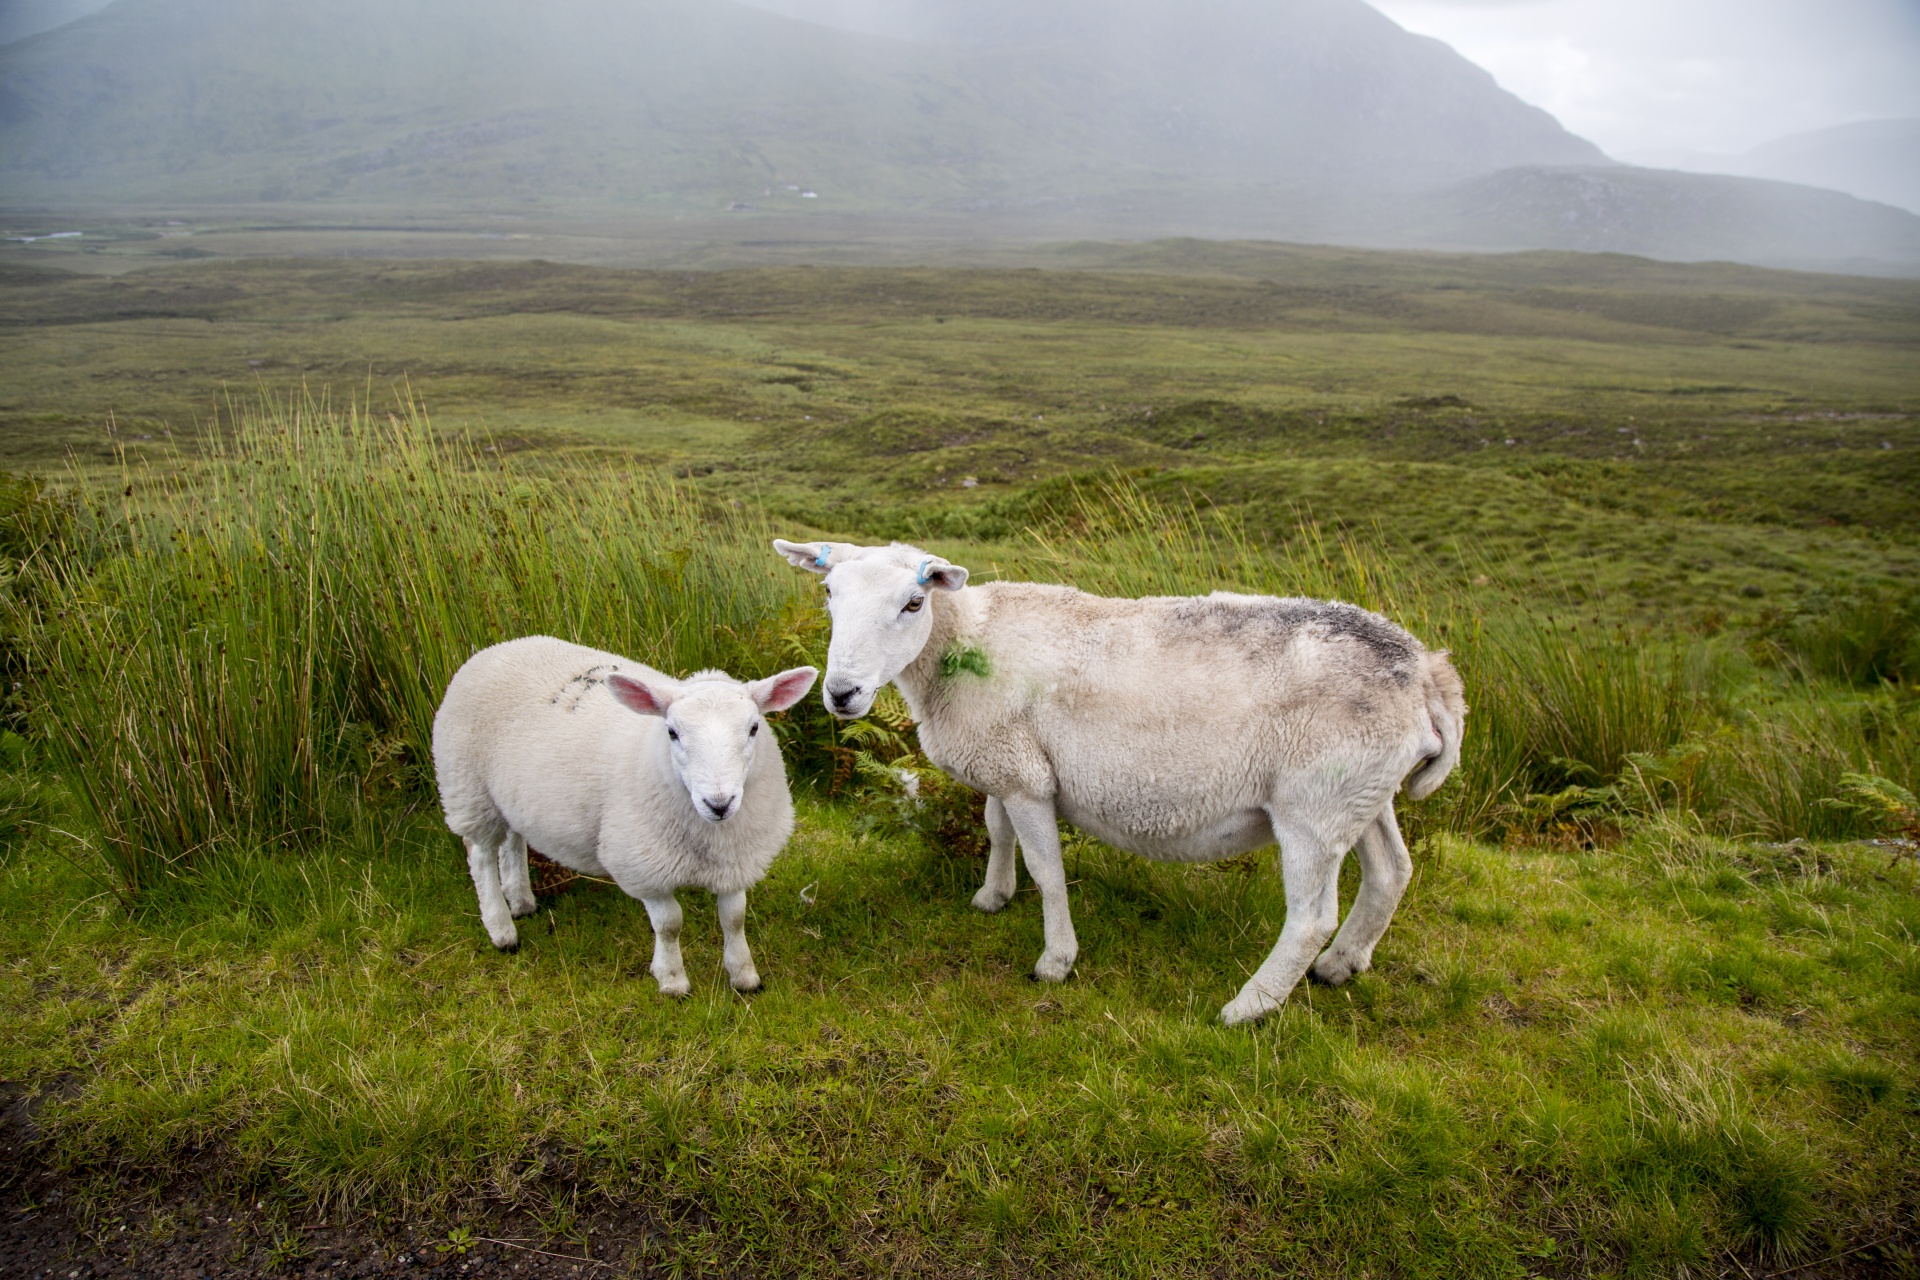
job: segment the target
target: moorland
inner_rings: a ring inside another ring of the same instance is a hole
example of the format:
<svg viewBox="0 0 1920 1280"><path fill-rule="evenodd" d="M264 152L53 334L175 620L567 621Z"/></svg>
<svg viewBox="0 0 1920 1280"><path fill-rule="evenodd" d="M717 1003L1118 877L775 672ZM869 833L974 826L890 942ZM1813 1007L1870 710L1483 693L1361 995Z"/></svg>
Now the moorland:
<svg viewBox="0 0 1920 1280"><path fill-rule="evenodd" d="M1170 242L1031 247L982 266L766 265L651 272L519 261L195 260L111 275L58 271L14 253L0 272L0 460L8 469L8 714L0 1000L15 1031L0 1047L29 1213L62 1213L109 1257L158 1258L214 1230L237 1266L539 1265L532 1247L641 1272L1304 1274L1907 1274L1916 1264L1920 906L1909 836L1919 827L1920 287L1904 282L1549 253L1486 257ZM825 651L818 589L764 549L772 534L916 540L987 576L1047 577L1115 593L1244 589L1338 596L1382 610L1457 656L1473 706L1464 763L1440 796L1404 812L1417 872L1372 972L1337 990L1307 988L1255 1030L1220 1028L1212 1015L1269 948L1285 909L1269 857L1174 869L1069 838L1081 965L1059 988L1027 981L1041 926L1031 891L991 919L966 906L984 865L969 798L920 762L898 703L848 727L807 706L779 726L803 809L795 844L749 903L765 993L732 994L689 901L689 1000L663 1002L647 975L644 915L615 891L583 882L553 893L517 956L493 954L433 800L424 733L446 675L480 643L544 629L683 671L714 662L755 675ZM201 1208L252 1206L212 1229Z"/></svg>

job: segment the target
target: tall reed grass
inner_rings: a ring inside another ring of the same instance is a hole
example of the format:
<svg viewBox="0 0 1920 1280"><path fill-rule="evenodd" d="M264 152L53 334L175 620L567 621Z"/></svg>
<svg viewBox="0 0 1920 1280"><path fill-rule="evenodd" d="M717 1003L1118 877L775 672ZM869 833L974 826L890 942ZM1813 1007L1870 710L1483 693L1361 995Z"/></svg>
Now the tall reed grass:
<svg viewBox="0 0 1920 1280"><path fill-rule="evenodd" d="M498 457L480 443L439 438L417 406L380 416L301 399L261 405L185 480L133 474L112 499L84 498L60 554L48 560L36 618L37 720L56 768L71 780L116 880L129 893L219 839L297 840L325 832L368 780L424 794L433 714L450 674L476 649L519 634L548 633L626 654L675 674L710 665L754 670L805 630L794 578L768 551L758 514L702 499L659 474L601 462L542 459L537 470Z"/></svg>
<svg viewBox="0 0 1920 1280"><path fill-rule="evenodd" d="M820 656L826 624L802 579L771 554L759 512L707 498L654 472L547 454L519 464L476 442L438 437L417 407L381 416L300 399L261 405L197 467L175 478L132 473L112 492L84 488L7 585L8 634L25 647L36 731L51 767L68 781L114 882L128 896L220 841L297 844L356 828L372 792L429 800L431 720L448 678L474 650L513 636L543 632L626 654L675 674L713 665L749 675ZM1880 773L1914 788L1913 718L1868 695L1845 713L1814 696L1785 711L1727 714L1716 666L1669 640L1556 624L1524 607L1486 618L1430 569L1306 522L1276 541L1257 540L1234 518L1192 502L1166 504L1119 480L1073 490L994 568L1004 576L1068 582L1108 595L1197 594L1218 589L1342 599L1389 615L1432 646L1452 649L1472 705L1461 767L1437 797L1406 814L1411 832L1499 833L1560 812L1564 802L1685 810L1726 832L1831 836L1863 832L1861 811L1832 803L1846 773ZM865 740L808 702L782 729L802 771L845 767ZM895 756L911 751L894 727Z"/></svg>

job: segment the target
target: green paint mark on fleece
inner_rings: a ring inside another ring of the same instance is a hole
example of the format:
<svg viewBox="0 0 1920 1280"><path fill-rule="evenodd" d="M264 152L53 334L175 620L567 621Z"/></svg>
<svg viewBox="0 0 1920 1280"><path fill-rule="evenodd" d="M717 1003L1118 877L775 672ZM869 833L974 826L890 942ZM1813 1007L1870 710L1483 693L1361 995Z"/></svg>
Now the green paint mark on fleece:
<svg viewBox="0 0 1920 1280"><path fill-rule="evenodd" d="M941 655L940 673L943 678L953 678L964 673L986 678L991 676L991 664L985 652L971 643L954 640Z"/></svg>

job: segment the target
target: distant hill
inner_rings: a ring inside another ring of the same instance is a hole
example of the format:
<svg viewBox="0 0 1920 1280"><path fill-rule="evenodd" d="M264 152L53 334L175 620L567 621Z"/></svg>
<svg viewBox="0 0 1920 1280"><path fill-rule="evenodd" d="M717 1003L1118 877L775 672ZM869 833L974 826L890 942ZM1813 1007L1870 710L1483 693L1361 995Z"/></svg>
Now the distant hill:
<svg viewBox="0 0 1920 1280"><path fill-rule="evenodd" d="M59 27L104 7L108 0L0 0L0 45Z"/></svg>
<svg viewBox="0 0 1920 1280"><path fill-rule="evenodd" d="M979 214L984 236L1018 218L1026 236L1233 235L1398 246L1603 247L1655 255L1920 272L1919 220L1837 197L1622 168L1438 41L1410 34L1359 0L897 0L869 30L843 30L727 0L549 0L537 6L490 0L118 0L95 13L0 47L0 196L9 206L308 206L460 213L587 210L633 217Z"/></svg>
<svg viewBox="0 0 1920 1280"><path fill-rule="evenodd" d="M1920 213L1920 119L1896 119L1859 122L1783 138L1724 161L1720 167L1726 172L1823 187Z"/></svg>

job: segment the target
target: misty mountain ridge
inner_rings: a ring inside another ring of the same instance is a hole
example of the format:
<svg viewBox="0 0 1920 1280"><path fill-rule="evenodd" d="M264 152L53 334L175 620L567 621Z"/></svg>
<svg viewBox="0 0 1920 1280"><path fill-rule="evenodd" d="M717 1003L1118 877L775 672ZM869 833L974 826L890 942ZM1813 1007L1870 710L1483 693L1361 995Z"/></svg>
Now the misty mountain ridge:
<svg viewBox="0 0 1920 1280"><path fill-rule="evenodd" d="M1843 202L1783 218L1744 207L1780 205L1778 194L1695 190L1688 175L1638 176L1598 217L1592 187L1614 168L1602 153L1439 42L1408 33L1359 0L904 0L887 8L890 29L846 30L726 0L556 0L532 10L449 0L316 0L294 7L236 0L119 0L70 24L0 47L0 179L12 205L243 205L262 202L480 210L614 208L639 216L793 215L954 213L1050 219L1055 234L1227 234L1385 245L1620 248L1659 255L1743 257L1751 261L1920 263L1920 237ZM1713 226L1660 225L1661 208L1670 221L1711 215L1739 230L1720 251ZM1524 201L1473 187L1504 172ZM765 0L790 10L828 0ZM1563 172L1580 180L1518 177Z"/></svg>
<svg viewBox="0 0 1920 1280"><path fill-rule="evenodd" d="M1712 171L1778 180L1822 187L1920 213L1920 119L1888 119L1856 122L1777 139L1738 156L1722 158L1710 167Z"/></svg>

